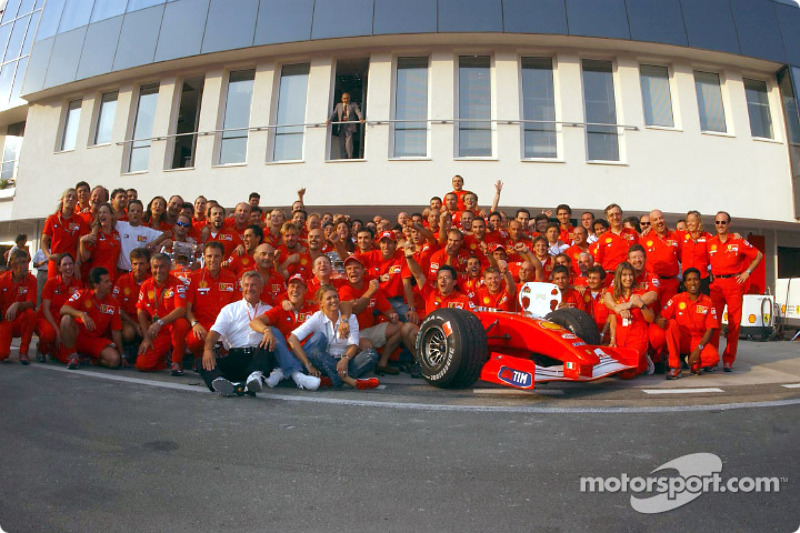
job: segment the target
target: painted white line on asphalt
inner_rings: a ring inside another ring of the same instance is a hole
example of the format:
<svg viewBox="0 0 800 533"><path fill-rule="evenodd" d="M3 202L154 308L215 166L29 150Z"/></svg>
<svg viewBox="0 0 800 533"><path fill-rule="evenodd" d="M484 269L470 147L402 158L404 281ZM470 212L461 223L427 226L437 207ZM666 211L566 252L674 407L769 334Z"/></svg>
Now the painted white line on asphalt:
<svg viewBox="0 0 800 533"><path fill-rule="evenodd" d="M556 389L535 389L531 390L509 389L473 389L473 393L477 394L496 395L512 395L527 396L532 394L549 395L563 395L565 391Z"/></svg>
<svg viewBox="0 0 800 533"><path fill-rule="evenodd" d="M800 383L797 383L793 384L784 384L783 387L791 389L800 388Z"/></svg>
<svg viewBox="0 0 800 533"><path fill-rule="evenodd" d="M654 406L620 407L555 407L533 406L491 406L449 405L358 400L322 396L326 392L302 392L295 395L269 393L263 393L258 398L262 399L374 408L381 407L385 408L440 412L526 413L565 414L643 414L669 412L690 412L723 411L751 408L779 407L800 405L800 399L782 400L759 402L706 405ZM69 370L64 367L36 364L28 368L51 370L101 379L153 386L162 388L210 394L206 387L196 386L134 378L102 372L92 371ZM365 396L371 394L366 390Z"/></svg>
<svg viewBox="0 0 800 533"><path fill-rule="evenodd" d="M648 394L658 395L663 394L690 394L719 392L720 393L724 392L722 389L711 387L707 388L695 388L673 389L640 389L644 392Z"/></svg>

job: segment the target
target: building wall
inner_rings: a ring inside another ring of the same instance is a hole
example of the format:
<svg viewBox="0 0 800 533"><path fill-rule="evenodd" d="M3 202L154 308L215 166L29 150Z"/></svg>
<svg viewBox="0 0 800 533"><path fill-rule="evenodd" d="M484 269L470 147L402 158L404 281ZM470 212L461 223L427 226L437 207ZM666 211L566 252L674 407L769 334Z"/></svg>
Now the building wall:
<svg viewBox="0 0 800 533"><path fill-rule="evenodd" d="M397 206L424 204L431 195L445 193L451 174L461 173L486 204L491 200L495 180L504 180L503 205L552 206L565 201L578 208L599 209L614 201L631 211L646 211L656 207L675 214L694 208L708 214L726 208L740 218L788 222L794 220L789 163L779 95L770 63L748 69L693 59L620 52L607 40L582 49L505 46L463 46L378 49L366 46L330 54L261 58L196 69L178 69L117 84L102 84L30 105L25 143L19 169L24 179L17 188L12 217L33 218L48 215L52 201L42 203L42 191L55 200L61 190L81 179L113 187L136 187L143 198L179 193L190 199L201 193L232 206L254 189L262 193L264 205L288 205L299 186L308 187L310 204ZM267 157L271 130L250 131L246 164L215 166L218 135L199 136L195 169L164 170L171 147L170 139L153 140L147 173L123 173L138 84L161 81L153 137L168 136L182 78L206 74L199 131L213 131L221 127L220 111L229 70L256 68L250 127L272 125L282 63L311 62L307 103L303 162L268 162ZM548 163L521 159L521 126L501 121L521 119L519 60L520 56L554 56L557 121L585 123L580 60L587 59L613 59L618 123L635 127L620 131L620 163L587 163L585 128L559 126L559 159ZM323 123L331 109L333 76L336 58L365 56L371 49L365 161L327 161L330 136ZM500 121L493 124L494 157L483 159L455 158L454 133L457 102L455 87L459 54L491 54L493 58L492 116ZM390 158L391 126L386 121L392 119L393 75L397 56L429 55L429 118L447 123L430 122L428 158L397 160ZM669 65L675 129L645 127L639 76L639 62ZM721 73L728 134L713 134L700 132L693 73L697 67ZM775 140L752 139L741 76L767 80ZM88 147L101 92L120 90L111 145ZM77 148L68 152L55 151L67 101L83 97Z"/></svg>

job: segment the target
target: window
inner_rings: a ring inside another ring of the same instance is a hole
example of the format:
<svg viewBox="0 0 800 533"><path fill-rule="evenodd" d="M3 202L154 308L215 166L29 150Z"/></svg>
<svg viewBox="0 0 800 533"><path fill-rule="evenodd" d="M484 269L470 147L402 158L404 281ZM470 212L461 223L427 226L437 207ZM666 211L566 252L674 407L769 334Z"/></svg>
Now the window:
<svg viewBox="0 0 800 533"><path fill-rule="evenodd" d="M744 79L744 84L750 122L751 133L753 137L773 139L773 133L766 82L756 80Z"/></svg>
<svg viewBox="0 0 800 533"><path fill-rule="evenodd" d="M458 157L492 157L491 129L491 93L490 60L489 56L463 56L459 57L458 98Z"/></svg>
<svg viewBox="0 0 800 533"><path fill-rule="evenodd" d="M366 130L365 125L359 122L359 115L366 120L368 111L366 107L369 75L369 58L355 58L351 59L338 59L336 63L336 70L334 90L334 100L330 117L332 123L331 128L331 142L329 156L330 160L353 159L363 159L365 152ZM344 107L345 94L349 96L349 105ZM341 121L346 124L337 123Z"/></svg>
<svg viewBox="0 0 800 533"><path fill-rule="evenodd" d="M696 71L694 73L701 127L701 131L710 132L719 132L726 133L727 129L722 98L719 75L715 73Z"/></svg>
<svg viewBox="0 0 800 533"><path fill-rule="evenodd" d="M116 91L102 94L96 125L94 141L95 145L111 143L112 131L116 110L118 95Z"/></svg>
<svg viewBox="0 0 800 533"><path fill-rule="evenodd" d="M64 121L60 146L60 151L65 151L74 150L76 145L78 128L80 119L82 100L73 100L68 103Z"/></svg>
<svg viewBox="0 0 800 533"><path fill-rule="evenodd" d="M299 160L303 159L303 137L305 128L301 124L305 123L306 106L309 70L309 64L297 64L293 65L284 65L281 71L280 86L277 111L277 125L286 125L276 128L273 146L272 160L276 161Z"/></svg>
<svg viewBox="0 0 800 533"><path fill-rule="evenodd" d="M172 131L176 134L173 143L173 150L170 168L186 168L194 166L194 162L201 103L204 85L204 77L183 80L179 104Z"/></svg>
<svg viewBox="0 0 800 533"><path fill-rule="evenodd" d="M647 65L640 65L641 88L644 110L645 124L649 126L674 127L671 97L669 82L669 75L667 67Z"/></svg>
<svg viewBox="0 0 800 533"><path fill-rule="evenodd" d="M427 157L428 101L428 57L422 58L398 58L397 63L395 95L394 137L393 157Z"/></svg>
<svg viewBox="0 0 800 533"><path fill-rule="evenodd" d="M612 63L608 61L583 60L582 64L587 138L588 160L593 161L619 161L619 155L618 132L612 71Z"/></svg>
<svg viewBox="0 0 800 533"><path fill-rule="evenodd" d="M7 185L15 182L17 173L18 160L23 140L25 127L25 122L10 124L8 127L3 150L2 165L0 168L0 180L5 181Z"/></svg>
<svg viewBox="0 0 800 533"><path fill-rule="evenodd" d="M523 158L557 158L557 141L555 123L555 111L552 58L521 58L522 74L523 124Z"/></svg>
<svg viewBox="0 0 800 533"><path fill-rule="evenodd" d="M149 163L149 154L151 143L150 137L152 136L159 88L159 83L144 85L140 87L138 104L132 136L133 140L130 144L130 154L128 172L147 171Z"/></svg>
<svg viewBox="0 0 800 533"><path fill-rule="evenodd" d="M230 73L222 127L223 131L221 137L219 156L218 160L219 164L244 163L246 159L250 111L255 70L246 70L244 71L235 71Z"/></svg>

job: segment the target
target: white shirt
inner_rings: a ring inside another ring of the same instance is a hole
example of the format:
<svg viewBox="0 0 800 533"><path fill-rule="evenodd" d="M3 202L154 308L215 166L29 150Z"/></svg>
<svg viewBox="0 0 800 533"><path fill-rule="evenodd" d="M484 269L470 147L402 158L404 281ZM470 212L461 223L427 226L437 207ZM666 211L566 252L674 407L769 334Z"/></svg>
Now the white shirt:
<svg viewBox="0 0 800 533"><path fill-rule="evenodd" d="M592 244L598 241L599 239L596 234L592 233L587 237L587 242L588 244Z"/></svg>
<svg viewBox="0 0 800 533"><path fill-rule="evenodd" d="M548 253L552 256L556 256L563 252L567 250L570 246L566 244L559 240L554 244L548 244Z"/></svg>
<svg viewBox="0 0 800 533"><path fill-rule="evenodd" d="M211 329L221 335L223 344L227 349L236 348L256 347L263 340L263 335L252 329L249 324L251 320L271 309L270 305L259 302L254 306L244 299L231 303L223 307Z"/></svg>
<svg viewBox="0 0 800 533"><path fill-rule="evenodd" d="M355 316L351 315L348 320L350 334L347 339L343 339L339 338L338 333L339 325L341 321L341 311L335 323L333 323L322 311L318 311L305 322L296 328L292 333L301 341L313 333L319 332L326 336L328 344L328 353L335 358L339 358L343 356L349 345L359 345L359 329L358 322Z"/></svg>
<svg viewBox="0 0 800 533"><path fill-rule="evenodd" d="M119 269L128 271L131 270L131 266L129 254L134 249L144 247L149 243L158 238L163 233L143 225L133 226L127 221L117 221L115 228L119 233L120 237L121 249L117 265Z"/></svg>
<svg viewBox="0 0 800 533"><path fill-rule="evenodd" d="M32 259L32 264L37 263L44 262L37 270L40 272L48 272L48 261L46 261L46 257L42 249L38 249L34 255Z"/></svg>

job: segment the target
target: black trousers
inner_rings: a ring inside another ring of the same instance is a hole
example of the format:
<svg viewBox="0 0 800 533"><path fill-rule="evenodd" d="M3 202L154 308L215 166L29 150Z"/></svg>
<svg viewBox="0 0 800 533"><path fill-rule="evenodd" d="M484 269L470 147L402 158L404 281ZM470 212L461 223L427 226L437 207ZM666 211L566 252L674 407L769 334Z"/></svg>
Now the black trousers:
<svg viewBox="0 0 800 533"><path fill-rule="evenodd" d="M211 384L214 379L222 377L232 382L243 382L253 371L261 371L267 376L274 367L274 357L273 352L259 348L234 348L229 351L227 355L216 359L216 366L211 372L201 368L200 373L209 389L213 391Z"/></svg>

